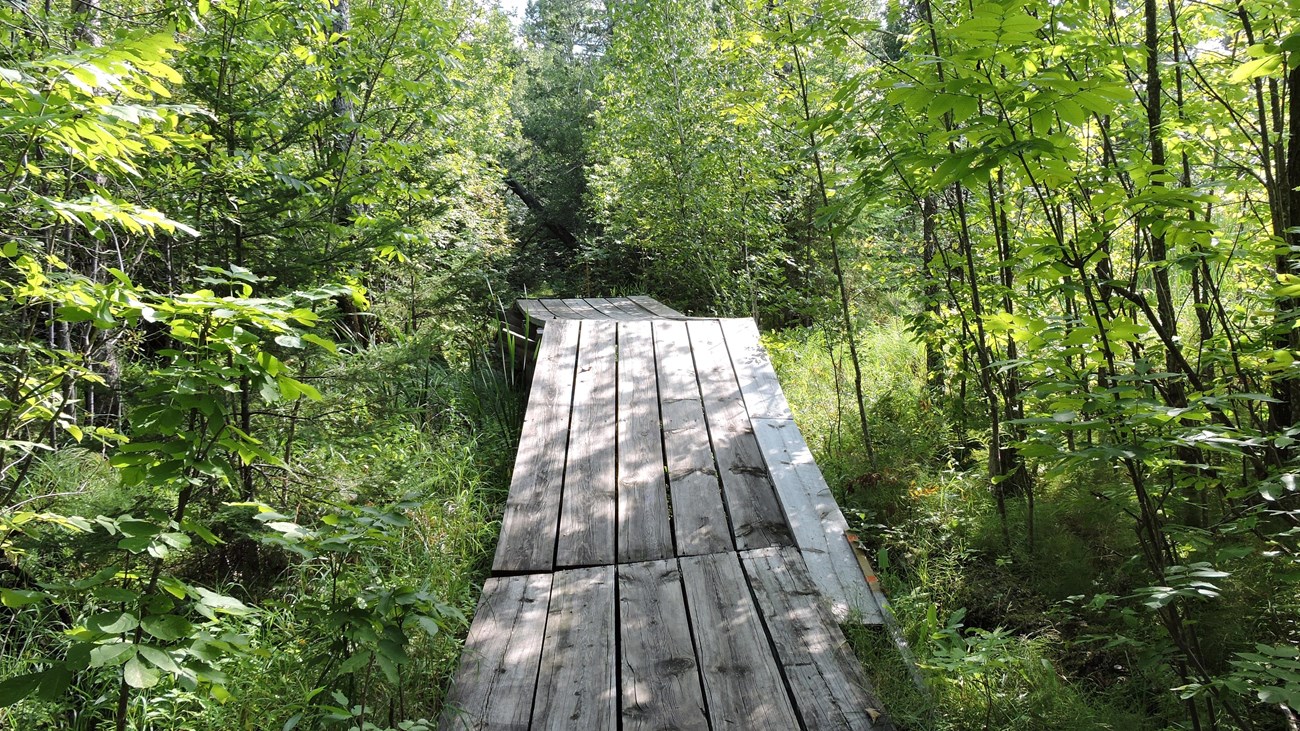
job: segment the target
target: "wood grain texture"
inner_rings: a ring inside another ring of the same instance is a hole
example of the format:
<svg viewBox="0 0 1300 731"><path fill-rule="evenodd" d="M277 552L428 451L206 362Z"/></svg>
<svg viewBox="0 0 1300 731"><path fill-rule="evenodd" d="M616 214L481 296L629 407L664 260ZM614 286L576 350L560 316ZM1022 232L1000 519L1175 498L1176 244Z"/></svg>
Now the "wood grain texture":
<svg viewBox="0 0 1300 731"><path fill-rule="evenodd" d="M596 297L584 298L584 301L598 312L603 317L608 319L621 320L628 319L627 315L609 299Z"/></svg>
<svg viewBox="0 0 1300 731"><path fill-rule="evenodd" d="M742 549L781 545L792 545L793 541L746 410L720 325L717 320L695 320L688 323L689 336L694 357L703 405L736 545Z"/></svg>
<svg viewBox="0 0 1300 731"><path fill-rule="evenodd" d="M677 555L691 555L733 550L734 546L699 393L686 325L680 322L654 321L653 328L665 455L669 484Z"/></svg>
<svg viewBox="0 0 1300 731"><path fill-rule="evenodd" d="M669 513L652 329L649 321L621 323L618 327L618 501L618 558L620 562L643 561L674 556L673 539Z"/></svg>
<svg viewBox="0 0 1300 731"><path fill-rule="evenodd" d="M621 315L619 319L631 321L638 321L654 319L655 315L639 305L627 297L613 297L611 298L606 298L610 305L617 309Z"/></svg>
<svg viewBox="0 0 1300 731"><path fill-rule="evenodd" d="M670 401L689 399L699 400L699 388L686 323L679 321L665 321L654 321L652 327L654 336L660 393L663 401Z"/></svg>
<svg viewBox="0 0 1300 731"><path fill-rule="evenodd" d="M582 319L581 315L573 310L566 302L565 300L552 298L544 298L536 301L553 314L556 319Z"/></svg>
<svg viewBox="0 0 1300 731"><path fill-rule="evenodd" d="M754 320L747 318L736 318L719 320L745 405L751 418L791 419L793 416L766 351L760 343L758 328Z"/></svg>
<svg viewBox="0 0 1300 731"><path fill-rule="evenodd" d="M566 731L577 729L596 731L614 731L618 722L618 703L616 682L615 599L615 571L613 565L556 572L553 579L532 718L531 729Z"/></svg>
<svg viewBox="0 0 1300 731"><path fill-rule="evenodd" d="M556 316L548 309L541 304L538 300L522 299L516 301L516 308L531 321L536 322L541 322L556 319Z"/></svg>
<svg viewBox="0 0 1300 731"><path fill-rule="evenodd" d="M556 557L558 567L608 565L616 562L616 349L617 323L607 320L582 321L574 394Z"/></svg>
<svg viewBox="0 0 1300 731"><path fill-rule="evenodd" d="M686 316L681 313L648 296L642 295L627 297L631 301L644 308L657 317L668 318L683 318Z"/></svg>
<svg viewBox="0 0 1300 731"><path fill-rule="evenodd" d="M548 326L541 344L494 561L493 570L499 573L518 573L550 570L554 566L555 536L558 524L578 346L579 324L556 320Z"/></svg>
<svg viewBox="0 0 1300 731"><path fill-rule="evenodd" d="M595 320L607 319L600 311L595 308L584 299L580 298L567 298L562 301L578 316L583 319L597 319Z"/></svg>
<svg viewBox="0 0 1300 731"><path fill-rule="evenodd" d="M439 719L439 728L445 731L473 729L525 730L529 728L552 581L549 573L487 579L459 664Z"/></svg>
<svg viewBox="0 0 1300 731"><path fill-rule="evenodd" d="M737 554L728 552L679 559L709 716L715 729L770 729L784 731L799 728L798 721L738 560Z"/></svg>
<svg viewBox="0 0 1300 731"><path fill-rule="evenodd" d="M680 572L676 561L666 560L622 565L618 569L619 619L621 664L622 726L625 731L660 731L665 729L708 730L700 678L686 612Z"/></svg>
<svg viewBox="0 0 1300 731"><path fill-rule="evenodd" d="M794 538L822 595L827 598L837 619L846 622L855 610L866 624L879 624L883 622L882 606L883 598L878 596L864 576L846 536L848 526L842 512L795 423L785 419L754 419L753 423L766 465L771 474Z"/></svg>
<svg viewBox="0 0 1300 731"><path fill-rule="evenodd" d="M742 552L742 562L792 694L799 715L809 731L849 729L863 731L883 728L885 723L873 724L873 714L878 716L880 706L869 689L869 683L834 619L820 599L798 550L793 548L770 548Z"/></svg>

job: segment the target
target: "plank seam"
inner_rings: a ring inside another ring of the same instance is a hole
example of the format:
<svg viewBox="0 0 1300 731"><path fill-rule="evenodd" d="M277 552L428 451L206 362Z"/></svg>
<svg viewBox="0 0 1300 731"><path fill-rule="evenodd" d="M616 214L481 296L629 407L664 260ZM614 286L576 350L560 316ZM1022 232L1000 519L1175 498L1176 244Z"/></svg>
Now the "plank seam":
<svg viewBox="0 0 1300 731"><path fill-rule="evenodd" d="M583 301L605 319L616 319L608 310L609 306L608 301L603 298L583 298Z"/></svg>
<svg viewBox="0 0 1300 731"><path fill-rule="evenodd" d="M714 474L721 499L724 514L727 521L728 538L734 551L739 549L739 544L736 537L734 524L731 513L731 507L728 492L723 483L721 464L718 460L715 438L712 427L709 422L702 385L700 381L700 369L699 362L696 358L695 342L688 323L686 328L687 334L687 344L690 351L694 373L695 390L699 397L705 432L708 436L710 453L713 462Z"/></svg>
<svg viewBox="0 0 1300 731"><path fill-rule="evenodd" d="M619 417L622 358L622 328L616 324L614 343L614 391L613 398L615 427L614 432L614 509L612 518L614 538L612 547L613 619L612 627L614 690L613 696L615 729L621 731L623 727L623 700L622 696L623 678L621 616L621 596L618 566L620 549L619 544L621 485L622 478L620 445L621 427Z"/></svg>
<svg viewBox="0 0 1300 731"><path fill-rule="evenodd" d="M554 536L552 562L552 573L559 570L559 563L560 534L564 514L563 509L565 496L567 491L565 487L568 479L568 456L572 434L574 401L576 397L576 380L580 362L584 328L578 322L573 326L578 329L575 348L574 369L572 376L573 382L570 392L567 426L565 433L565 446L561 464L560 495L557 502L556 521L554 528Z"/></svg>
<svg viewBox="0 0 1300 731"><path fill-rule="evenodd" d="M617 529L617 509L615 515L615 563L610 567L612 576L613 590L613 608L612 637L614 652L611 661L613 665L614 684L613 701L615 707L614 718L616 731L623 731L623 699L622 695L623 683L623 640L621 628L621 618L622 612L618 558Z"/></svg>
<svg viewBox="0 0 1300 731"><path fill-rule="evenodd" d="M613 536L611 562L615 567L619 564L619 541L621 489L622 478L620 440L622 432L619 421L620 398L620 372L622 368L621 358L622 352L622 329L616 321L614 328L614 367L612 404L614 408L613 418L614 422L613 467L613 502L612 524ZM615 570L615 607L617 612L617 570ZM615 634L616 652L617 652L618 633L616 628ZM619 718L621 724L621 708Z"/></svg>
<svg viewBox="0 0 1300 731"><path fill-rule="evenodd" d="M661 454L661 462L660 469L663 475L665 494L669 523L669 537L672 544L672 554L674 558L679 555L679 547L676 532L676 516L673 507L672 479L668 465L668 449L663 410L663 380L659 371L658 340L652 323L650 328L651 364L655 376L656 396L655 404L658 413L659 435Z"/></svg>
<svg viewBox="0 0 1300 731"><path fill-rule="evenodd" d="M529 712L529 727L531 728L537 705L537 692L540 681L542 666L541 658L545 648L546 629L549 623L551 595L554 588L554 575L552 571L548 584L547 593L547 607L544 613L540 637L541 639L538 654L537 670L533 684L533 701L530 705Z"/></svg>
<svg viewBox="0 0 1300 731"><path fill-rule="evenodd" d="M701 653L701 645L697 635L694 612L686 591L685 578L682 570L681 557L675 556L671 560L676 568L678 585L682 595L682 602L686 619L688 631L690 635L696 663L702 710L706 721L711 731L715 728L714 720L712 716L707 689L704 683L704 675L706 671Z"/></svg>
<svg viewBox="0 0 1300 731"><path fill-rule="evenodd" d="M794 691L794 687L788 675L773 633L769 625L769 621L759 601L747 563L744 559L743 552L738 552L737 556L750 598L753 603L775 664L799 724L801 731L808 731L803 711ZM779 548L770 548L764 549L748 549L749 553L766 550L776 550L779 554ZM796 554L799 549L795 548Z"/></svg>

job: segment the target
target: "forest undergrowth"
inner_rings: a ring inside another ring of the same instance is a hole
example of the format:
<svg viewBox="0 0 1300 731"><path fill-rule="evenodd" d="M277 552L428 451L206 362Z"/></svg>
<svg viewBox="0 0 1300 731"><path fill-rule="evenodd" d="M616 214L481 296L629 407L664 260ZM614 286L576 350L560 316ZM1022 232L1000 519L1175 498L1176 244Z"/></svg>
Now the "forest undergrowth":
<svg viewBox="0 0 1300 731"><path fill-rule="evenodd" d="M845 513L870 553L908 651L902 652L886 629L849 623L843 627L886 710L900 729L965 731L969 729L1164 730L1181 713L1176 694L1158 692L1179 684L1166 665L1169 648L1144 620L1140 591L1144 583L1130 517L1113 496L1125 487L1113 469L1098 465L1054 476L1039 488L1037 522L1040 528L1032 549L1027 548L1026 503L1015 500L1000 519L987 468L988 451L931 400L925 372L925 347L909 333L904 297L872 295L860 342L878 462L873 467L862 446L843 346L828 348L823 330L806 328L777 331L763 337L797 420ZM1249 631L1235 620L1274 599L1254 591L1251 576L1242 576L1225 588L1234 598L1220 601L1202 620L1207 645L1218 648L1240 642ZM1260 728L1283 728L1283 719L1262 717ZM913 661L924 686L914 683Z"/></svg>
<svg viewBox="0 0 1300 731"><path fill-rule="evenodd" d="M200 641L170 664L183 671L204 658L207 680L221 684L214 704L212 685L187 686L184 672L152 677L150 692L136 695L122 713L125 728L163 730L343 727L414 730L432 728L490 561L522 412L520 392L478 350L447 358L436 333L424 332L325 363L311 378L322 398L294 408L293 419L260 435L277 450L298 444L293 470L277 471L258 503L215 508L209 527L216 534L203 551L174 552L164 566L177 582L210 587L221 622L198 632ZM118 539L110 535L86 537L58 529L28 532L10 545L27 556L23 575L65 606L76 600L93 623L122 617L111 610L127 589L92 583L106 569L121 572ZM41 462L32 480L42 493L59 496L41 504L47 514L148 517L165 508L167 496L128 488L103 456L91 449L66 449ZM115 716L118 697L113 663L105 663L100 672L77 680L73 699L35 696L6 710L0 727L19 729L97 728ZM45 626L59 611L56 606L41 612L9 613L2 638L0 677L22 677L56 654ZM155 644L191 626L178 620L147 626ZM6 606L37 594L6 588Z"/></svg>

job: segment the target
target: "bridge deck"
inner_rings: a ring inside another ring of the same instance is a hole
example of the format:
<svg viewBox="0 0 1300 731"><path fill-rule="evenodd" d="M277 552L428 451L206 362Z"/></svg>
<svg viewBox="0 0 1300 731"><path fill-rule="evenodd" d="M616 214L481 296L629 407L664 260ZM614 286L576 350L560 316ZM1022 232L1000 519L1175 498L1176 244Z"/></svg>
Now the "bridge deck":
<svg viewBox="0 0 1300 731"><path fill-rule="evenodd" d="M686 319L685 315L649 297L642 296L607 298L564 298L521 299L516 302L516 308L534 321L542 322L559 319L609 319L626 321L652 319Z"/></svg>
<svg viewBox="0 0 1300 731"><path fill-rule="evenodd" d="M845 536L846 523L794 422L752 320L687 318L646 297L615 300L520 301L519 308L535 320L548 312L496 555L441 722L442 728L595 729L639 728L854 729L883 728L875 700L837 624L852 617L879 624L883 600L865 576Z"/></svg>

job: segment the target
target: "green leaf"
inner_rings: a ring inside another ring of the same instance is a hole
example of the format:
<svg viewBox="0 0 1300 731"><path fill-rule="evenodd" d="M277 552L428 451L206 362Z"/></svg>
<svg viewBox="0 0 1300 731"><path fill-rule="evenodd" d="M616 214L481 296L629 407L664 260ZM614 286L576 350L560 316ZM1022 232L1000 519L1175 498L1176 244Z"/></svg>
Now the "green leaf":
<svg viewBox="0 0 1300 731"><path fill-rule="evenodd" d="M270 377L262 378L259 388L259 393L263 401L267 403L275 403L281 400L281 388L274 378Z"/></svg>
<svg viewBox="0 0 1300 731"><path fill-rule="evenodd" d="M7 607L16 608L40 602L48 596L47 594L37 591L14 589L8 589L0 588L0 603Z"/></svg>
<svg viewBox="0 0 1300 731"><path fill-rule="evenodd" d="M121 540L117 544L119 548L135 553L139 553L149 548L152 543L152 538L147 536L138 536L140 537L125 538Z"/></svg>
<svg viewBox="0 0 1300 731"><path fill-rule="evenodd" d="M92 630L108 634L118 634L132 630L139 626L139 621L135 616L129 613L120 611L100 614L90 618L85 626Z"/></svg>
<svg viewBox="0 0 1300 731"><path fill-rule="evenodd" d="M175 659L172 654L162 649L148 645L140 645L139 649L139 653L154 666L173 675L180 675L184 672Z"/></svg>
<svg viewBox="0 0 1300 731"><path fill-rule="evenodd" d="M253 613L252 609L235 598L215 593L202 587L193 587L198 596L201 605L220 612L240 616Z"/></svg>
<svg viewBox="0 0 1300 731"><path fill-rule="evenodd" d="M273 521L266 523L266 526L282 534L287 538L291 540L301 540L311 538L314 534L310 531L295 523L286 521Z"/></svg>
<svg viewBox="0 0 1300 731"><path fill-rule="evenodd" d="M438 635L440 631L440 627L434 619L426 615L416 615L415 620L426 633L431 637Z"/></svg>
<svg viewBox="0 0 1300 731"><path fill-rule="evenodd" d="M379 655L390 660L397 665L401 665L407 663L409 659L404 647L399 643L389 639L383 639L378 642Z"/></svg>
<svg viewBox="0 0 1300 731"><path fill-rule="evenodd" d="M181 522L181 527L197 535L209 545L216 545L224 543L224 541L211 532L207 527L191 519L187 518Z"/></svg>
<svg viewBox="0 0 1300 731"><path fill-rule="evenodd" d="M33 674L20 675L0 682L0 707L8 707L22 700L36 690L41 680L41 673L31 673Z"/></svg>
<svg viewBox="0 0 1300 731"><path fill-rule="evenodd" d="M349 674L355 672L368 664L372 657L372 652L369 650L362 650L354 654L339 665L339 672L342 674Z"/></svg>
<svg viewBox="0 0 1300 731"><path fill-rule="evenodd" d="M161 640L168 641L173 641L188 637L193 633L193 626L188 620L176 615L166 614L168 615L152 615L142 618L141 624L145 632Z"/></svg>
<svg viewBox="0 0 1300 731"><path fill-rule="evenodd" d="M161 532L162 528L155 524L149 522L136 520L124 519L119 522L118 527L124 535L132 537L139 536L151 537Z"/></svg>
<svg viewBox="0 0 1300 731"><path fill-rule="evenodd" d="M326 350L331 353L337 353L337 345L333 341L311 333L305 333L300 337L305 341L314 344Z"/></svg>
<svg viewBox="0 0 1300 731"><path fill-rule="evenodd" d="M136 646L131 643L119 641L97 645L90 651L89 667L95 668L118 663L125 654L134 652Z"/></svg>
<svg viewBox="0 0 1300 731"><path fill-rule="evenodd" d="M321 395L317 389L307 384L287 376L277 376L276 379L279 385L281 393L285 399L291 401L295 400L301 396L305 395L312 400L317 401L321 400Z"/></svg>
<svg viewBox="0 0 1300 731"><path fill-rule="evenodd" d="M41 673L40 687L38 696L43 700L53 702L59 699L67 689L75 674L65 667L55 666Z"/></svg>
<svg viewBox="0 0 1300 731"><path fill-rule="evenodd" d="M145 665L136 656L132 656L123 667L123 678L129 687L144 689L152 687L158 683L161 675L158 671Z"/></svg>
<svg viewBox="0 0 1300 731"><path fill-rule="evenodd" d="M1229 79L1230 83L1240 83L1252 79L1268 75L1280 68L1282 64L1282 54L1274 53L1247 62L1238 67L1231 75Z"/></svg>

